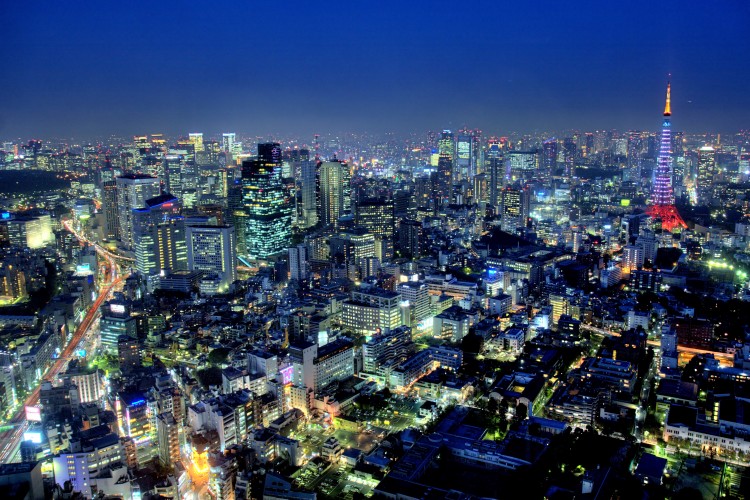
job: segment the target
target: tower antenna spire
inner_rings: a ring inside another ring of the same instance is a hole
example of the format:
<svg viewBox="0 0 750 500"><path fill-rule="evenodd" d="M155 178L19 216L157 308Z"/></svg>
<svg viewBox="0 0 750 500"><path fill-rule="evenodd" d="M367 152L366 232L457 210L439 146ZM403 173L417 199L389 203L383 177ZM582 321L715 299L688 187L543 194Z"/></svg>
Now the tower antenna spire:
<svg viewBox="0 0 750 500"><path fill-rule="evenodd" d="M664 116L666 117L671 116L671 73L669 76L666 93L666 102L664 112Z"/></svg>

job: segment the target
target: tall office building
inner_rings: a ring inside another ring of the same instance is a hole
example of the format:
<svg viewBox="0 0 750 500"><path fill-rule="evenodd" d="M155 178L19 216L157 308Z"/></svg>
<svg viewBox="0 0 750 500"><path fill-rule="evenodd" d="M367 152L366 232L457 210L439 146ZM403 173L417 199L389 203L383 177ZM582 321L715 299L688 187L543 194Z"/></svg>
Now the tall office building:
<svg viewBox="0 0 750 500"><path fill-rule="evenodd" d="M515 181L530 179L537 177L539 167L537 151L511 151L504 156L507 163L507 170L510 174L510 180Z"/></svg>
<svg viewBox="0 0 750 500"><path fill-rule="evenodd" d="M223 133L222 136L222 149L227 156L227 164L234 164L236 160L242 152L242 143L236 140L236 133Z"/></svg>
<svg viewBox="0 0 750 500"><path fill-rule="evenodd" d="M403 361L416 349L412 339L412 329L407 326L402 326L384 333L373 335L371 340L362 345L363 361L363 368L366 373L376 373L381 366L387 363L392 363L394 366Z"/></svg>
<svg viewBox="0 0 750 500"><path fill-rule="evenodd" d="M355 223L359 226L365 228L380 241L384 251L383 259L388 259L393 257L393 253L395 226L394 205L393 200L377 199L366 199L357 204L355 208Z"/></svg>
<svg viewBox="0 0 750 500"><path fill-rule="evenodd" d="M134 249L133 226L133 210L138 209L144 206L146 201L159 195L160 188L158 178L147 175L137 174L128 174L116 178L117 199L118 205L120 236L123 246L127 249Z"/></svg>
<svg viewBox="0 0 750 500"><path fill-rule="evenodd" d="M236 250L238 255L247 255L245 234L246 226L246 218L247 214L243 202L243 188L241 180L235 180L228 186L227 203L227 222L234 227L235 234Z"/></svg>
<svg viewBox="0 0 750 500"><path fill-rule="evenodd" d="M452 196L453 174L453 157L446 153L440 153L438 159L437 172L433 174L433 202L436 208L451 203Z"/></svg>
<svg viewBox="0 0 750 500"><path fill-rule="evenodd" d="M344 214L345 202L345 188L344 190L346 164L334 158L332 161L319 162L317 175L318 181L317 189L318 195L318 220L322 225L326 226L330 225L335 226L339 218Z"/></svg>
<svg viewBox="0 0 750 500"><path fill-rule="evenodd" d="M192 271L202 271L217 278L218 292L225 292L237 278L236 267L237 263L234 239L234 232L232 226L188 225L186 231L188 269Z"/></svg>
<svg viewBox="0 0 750 500"><path fill-rule="evenodd" d="M452 161L455 157L455 143L454 134L449 130L443 130L440 138L438 141L438 154L445 154L449 156Z"/></svg>
<svg viewBox="0 0 750 500"><path fill-rule="evenodd" d="M574 175L576 152L577 154L577 148L576 143L574 138L565 138L563 141L563 148L562 148L564 167L564 175L567 177Z"/></svg>
<svg viewBox="0 0 750 500"><path fill-rule="evenodd" d="M226 153L231 153L234 145L236 141L236 133L222 133L222 150Z"/></svg>
<svg viewBox="0 0 750 500"><path fill-rule="evenodd" d="M519 189L507 187L501 192L500 210L499 213L501 220L501 226L504 231L513 232L518 228L526 226L526 222L529 216L529 192L525 189Z"/></svg>
<svg viewBox="0 0 750 500"><path fill-rule="evenodd" d="M375 236L363 228L354 228L354 229L342 232L330 238L329 242L330 256L334 264L340 268L345 269L345 273L349 279L354 280L361 278L360 271L366 268L366 259L372 257L376 257L375 248Z"/></svg>
<svg viewBox="0 0 750 500"><path fill-rule="evenodd" d="M204 151L203 134L201 133L189 133L189 142L193 144L193 148L196 153Z"/></svg>
<svg viewBox="0 0 750 500"><path fill-rule="evenodd" d="M456 137L455 159L454 158L456 172L454 178L455 181L466 180L470 179L474 176L476 171L475 158L476 154L474 136L469 134L461 134Z"/></svg>
<svg viewBox="0 0 750 500"><path fill-rule="evenodd" d="M623 181L639 182L641 178L642 166L642 156L641 152L643 143L640 131L631 131L628 133L627 144L627 167L623 177Z"/></svg>
<svg viewBox="0 0 750 500"><path fill-rule="evenodd" d="M7 230L7 239L11 246L21 248L37 249L54 242L54 236L52 229L51 216L46 214L36 216L14 215L9 219L5 219Z"/></svg>
<svg viewBox="0 0 750 500"><path fill-rule="evenodd" d="M342 304L342 326L352 332L372 335L379 331L386 332L404 324L401 308L402 297L400 293L396 293L382 289L372 288L353 291L349 300L345 300Z"/></svg>
<svg viewBox="0 0 750 500"><path fill-rule="evenodd" d="M401 257L407 257L415 259L420 257L425 247L423 240L424 232L422 222L415 220L405 219L400 222L398 233L398 245Z"/></svg>
<svg viewBox="0 0 750 500"><path fill-rule="evenodd" d="M168 154L163 156L163 177L164 189L170 193L181 199L183 194L182 179L183 170L185 161L183 155L172 154Z"/></svg>
<svg viewBox="0 0 750 500"><path fill-rule="evenodd" d="M281 176L281 149L278 143L270 143L258 145L259 154L257 158L243 162L242 171L242 191L246 225L245 230L245 240L246 252L249 258L264 260L283 252L288 248L291 237L293 202Z"/></svg>
<svg viewBox="0 0 750 500"><path fill-rule="evenodd" d="M310 159L308 150L301 150L306 152L306 155L300 154L299 169L301 187L302 219L302 225L305 227L310 227L318 224L317 199L317 174L318 166L317 162Z"/></svg>
<svg viewBox="0 0 750 500"><path fill-rule="evenodd" d="M157 277L165 270L174 271L187 269L187 255L186 251L184 219L179 215L181 207L180 200L168 193L146 200L145 207L132 211L134 248L136 260L136 269L147 281L150 291L155 288Z"/></svg>
<svg viewBox="0 0 750 500"><path fill-rule="evenodd" d="M544 179L548 181L554 176L557 167L558 145L556 138L551 138L543 143L542 151L541 174Z"/></svg>
<svg viewBox="0 0 750 500"><path fill-rule="evenodd" d="M141 367L141 358L138 340L128 335L123 335L118 338L117 351L120 370L123 374L127 374Z"/></svg>
<svg viewBox="0 0 750 500"><path fill-rule="evenodd" d="M165 412L157 415L156 425L159 453L159 458L163 465L169 468L174 467L176 463L180 460L179 437L179 426L173 414L169 412Z"/></svg>
<svg viewBox="0 0 750 500"><path fill-rule="evenodd" d="M116 299L108 302L103 305L101 309L100 331L101 343L102 349L112 352L118 352L118 343L121 336L127 336L132 338L136 338L136 325L135 318L131 316L129 307L124 301Z"/></svg>
<svg viewBox="0 0 750 500"><path fill-rule="evenodd" d="M428 289L428 285L422 282L406 282L398 285L396 292L401 294L403 299L402 306L407 306L409 309L409 317L404 319L404 323L411 327L415 327L430 316L430 297Z"/></svg>
<svg viewBox="0 0 750 500"><path fill-rule="evenodd" d="M697 176L696 184L699 204L710 204L711 187L716 171L715 149L710 146L705 146L698 149Z"/></svg>
<svg viewBox="0 0 750 500"><path fill-rule="evenodd" d="M307 279L309 274L308 270L307 247L303 243L296 246L288 248L289 262L290 279L299 281Z"/></svg>
<svg viewBox="0 0 750 500"><path fill-rule="evenodd" d="M120 237L118 204L117 187L115 179L103 182L102 191L102 204L104 212L104 238L108 240L118 240Z"/></svg>

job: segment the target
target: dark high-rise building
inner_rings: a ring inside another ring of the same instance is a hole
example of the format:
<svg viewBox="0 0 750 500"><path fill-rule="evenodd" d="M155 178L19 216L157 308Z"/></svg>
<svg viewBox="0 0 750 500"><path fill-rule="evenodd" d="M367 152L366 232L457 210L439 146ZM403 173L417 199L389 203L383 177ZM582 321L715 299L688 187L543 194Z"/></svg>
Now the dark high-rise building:
<svg viewBox="0 0 750 500"><path fill-rule="evenodd" d="M277 143L260 143L258 146L258 159L269 165L276 165L280 170L282 163L282 153L280 145Z"/></svg>
<svg viewBox="0 0 750 500"><path fill-rule="evenodd" d="M586 156L588 156L592 154L594 150L594 134L589 132L588 131L585 135L585 152Z"/></svg>
<svg viewBox="0 0 750 500"><path fill-rule="evenodd" d="M506 165L504 159L500 156L488 158L489 182L488 190L489 192L489 203L496 207L499 205L501 198L501 194L506 182Z"/></svg>
<svg viewBox="0 0 750 500"><path fill-rule="evenodd" d="M574 138L565 138L563 141L563 157L565 169L564 175L570 176L574 175L575 161L577 151L576 142Z"/></svg>
<svg viewBox="0 0 750 500"><path fill-rule="evenodd" d="M554 175L557 167L558 145L556 138L551 138L543 143L541 167L541 175L547 180L551 179Z"/></svg>
<svg viewBox="0 0 750 500"><path fill-rule="evenodd" d="M423 237L424 236L422 223L418 221L406 219L401 221L398 232L398 244L400 253L402 257L418 258L422 253L424 248Z"/></svg>
<svg viewBox="0 0 750 500"><path fill-rule="evenodd" d="M437 171L434 176L433 185L433 199L436 208L451 203L453 168L453 158L448 154L444 153L440 153L438 161Z"/></svg>
<svg viewBox="0 0 750 500"><path fill-rule="evenodd" d="M227 197L227 220L229 224L234 227L237 255L247 255L245 234L246 224L246 214L243 202L242 184L241 180L235 180L229 185Z"/></svg>
<svg viewBox="0 0 750 500"><path fill-rule="evenodd" d="M104 213L104 237L108 240L117 240L120 238L119 217L118 207L117 184L115 180L103 182L102 195L102 202Z"/></svg>
<svg viewBox="0 0 750 500"><path fill-rule="evenodd" d="M415 178L414 200L416 208L425 208L430 207L431 193L431 186L430 177L424 176Z"/></svg>
<svg viewBox="0 0 750 500"><path fill-rule="evenodd" d="M281 177L281 149L278 143L258 144L258 158L244 161L242 165L242 199L245 215L245 251L249 258L265 260L286 250L290 243L293 206L291 196Z"/></svg>
<svg viewBox="0 0 750 500"><path fill-rule="evenodd" d="M138 340L129 336L123 335L118 338L117 348L118 352L118 357L120 369L123 373L128 373L138 369L141 365L140 351L139 349Z"/></svg>

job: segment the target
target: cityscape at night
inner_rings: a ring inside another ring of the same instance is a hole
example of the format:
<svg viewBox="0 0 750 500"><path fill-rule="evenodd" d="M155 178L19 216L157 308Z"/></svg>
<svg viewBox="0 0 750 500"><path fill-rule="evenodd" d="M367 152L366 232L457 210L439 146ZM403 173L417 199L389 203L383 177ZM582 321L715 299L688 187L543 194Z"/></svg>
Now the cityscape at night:
<svg viewBox="0 0 750 500"><path fill-rule="evenodd" d="M410 2L129 2L96 4L42 1L2 5L0 96L0 497L29 500L473 499L750 499L750 91L750 4L682 2Z"/></svg>

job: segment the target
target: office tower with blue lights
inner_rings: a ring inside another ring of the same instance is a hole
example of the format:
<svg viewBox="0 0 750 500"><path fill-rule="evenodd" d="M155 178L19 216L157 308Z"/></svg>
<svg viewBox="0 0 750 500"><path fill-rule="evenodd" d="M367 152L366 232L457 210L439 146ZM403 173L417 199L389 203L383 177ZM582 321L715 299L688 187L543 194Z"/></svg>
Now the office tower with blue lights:
<svg viewBox="0 0 750 500"><path fill-rule="evenodd" d="M258 157L244 161L242 165L242 202L245 214L245 250L248 257L253 260L267 260L287 250L291 239L293 203L281 175L281 149L278 143L267 143L258 145Z"/></svg>

